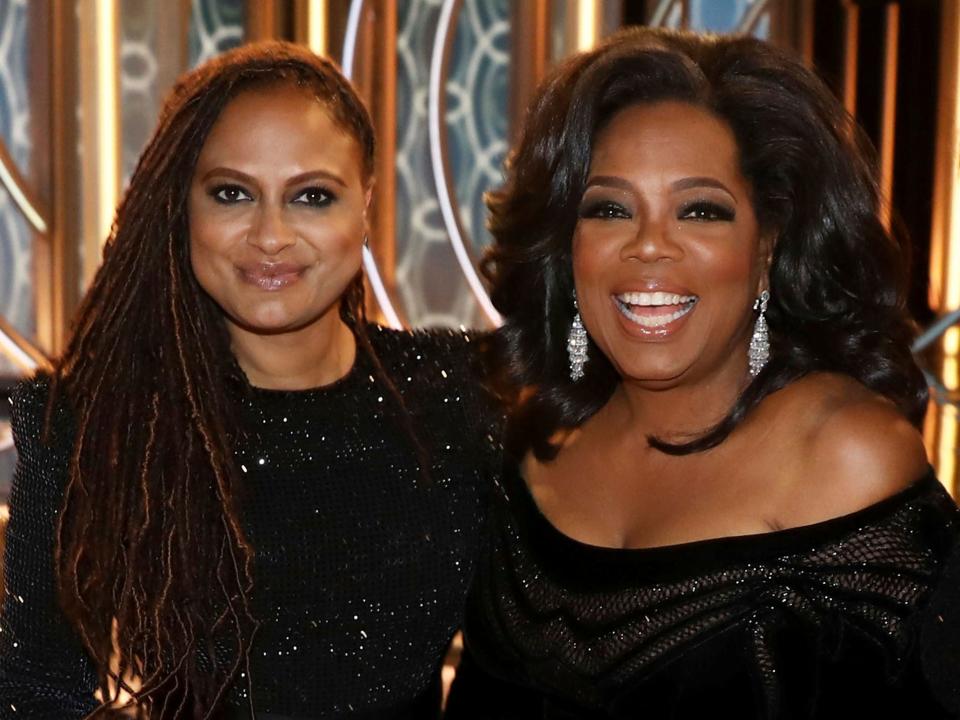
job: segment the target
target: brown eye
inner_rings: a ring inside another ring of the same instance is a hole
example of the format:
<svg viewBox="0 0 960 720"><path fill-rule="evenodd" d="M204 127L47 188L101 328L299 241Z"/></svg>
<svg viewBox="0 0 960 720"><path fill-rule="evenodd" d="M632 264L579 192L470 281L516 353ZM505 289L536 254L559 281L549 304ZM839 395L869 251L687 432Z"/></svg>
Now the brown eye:
<svg viewBox="0 0 960 720"><path fill-rule="evenodd" d="M631 219L631 214L622 204L607 200L602 200L585 204L580 210L579 217L586 219Z"/></svg>
<svg viewBox="0 0 960 720"><path fill-rule="evenodd" d="M307 205L311 207L324 207L332 203L336 198L330 191L320 186L307 188L299 192L293 200L294 203Z"/></svg>
<svg viewBox="0 0 960 720"><path fill-rule="evenodd" d="M237 185L223 185L212 188L210 194L216 202L223 204L233 204L246 201L251 201L252 197L241 187Z"/></svg>
<svg viewBox="0 0 960 720"><path fill-rule="evenodd" d="M729 222L734 220L735 216L734 210L721 204L707 201L699 201L683 206L678 213L678 220L689 220L705 222Z"/></svg>

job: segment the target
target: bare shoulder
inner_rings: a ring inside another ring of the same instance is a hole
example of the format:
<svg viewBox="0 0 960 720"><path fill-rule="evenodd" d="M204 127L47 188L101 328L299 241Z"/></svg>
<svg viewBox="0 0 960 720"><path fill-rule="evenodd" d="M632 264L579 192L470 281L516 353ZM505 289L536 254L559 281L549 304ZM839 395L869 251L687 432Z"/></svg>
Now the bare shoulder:
<svg viewBox="0 0 960 720"><path fill-rule="evenodd" d="M904 489L920 478L927 469L927 456L921 435L890 401L845 376L822 373L803 378L784 390L778 410L796 418L800 432L792 447L799 457L790 466L795 469L785 481L784 492L778 505L777 523L783 526L808 524L851 513L876 503Z"/></svg>

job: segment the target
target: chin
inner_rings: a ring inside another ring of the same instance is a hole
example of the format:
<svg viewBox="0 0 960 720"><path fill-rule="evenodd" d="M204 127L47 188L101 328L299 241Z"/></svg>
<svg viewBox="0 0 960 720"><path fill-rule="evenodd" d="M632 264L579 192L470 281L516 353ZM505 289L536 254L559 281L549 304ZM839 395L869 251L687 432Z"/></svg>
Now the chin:
<svg viewBox="0 0 960 720"><path fill-rule="evenodd" d="M682 380L689 366L678 363L665 363L656 365L648 364L618 365L619 374L624 381L660 388L667 388Z"/></svg>
<svg viewBox="0 0 960 720"><path fill-rule="evenodd" d="M277 334L299 330L315 321L321 315L305 313L295 313L273 307L256 309L240 313L232 313L229 318L234 324L250 332L261 334Z"/></svg>

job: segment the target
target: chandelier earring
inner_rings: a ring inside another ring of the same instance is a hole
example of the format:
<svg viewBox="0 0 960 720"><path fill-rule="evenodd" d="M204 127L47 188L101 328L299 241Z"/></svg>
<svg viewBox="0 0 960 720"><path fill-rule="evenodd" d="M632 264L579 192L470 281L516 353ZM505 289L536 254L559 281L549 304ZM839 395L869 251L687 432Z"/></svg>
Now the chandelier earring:
<svg viewBox="0 0 960 720"><path fill-rule="evenodd" d="M578 310L576 294L573 300L575 312L567 342L567 350L569 361L569 373L571 380L575 382L582 378L584 374L584 366L588 359L587 351L588 345L588 337Z"/></svg>
<svg viewBox="0 0 960 720"><path fill-rule="evenodd" d="M756 300L753 306L754 310L758 312L750 342L748 354L750 376L757 376L769 360L770 349L768 328L765 315L770 295L769 290L764 290Z"/></svg>

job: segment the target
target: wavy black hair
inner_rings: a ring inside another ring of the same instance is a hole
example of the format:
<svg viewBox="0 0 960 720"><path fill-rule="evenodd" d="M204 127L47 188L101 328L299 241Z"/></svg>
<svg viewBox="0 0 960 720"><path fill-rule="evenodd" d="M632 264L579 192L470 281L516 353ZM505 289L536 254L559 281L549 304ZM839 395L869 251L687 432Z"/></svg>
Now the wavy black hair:
<svg viewBox="0 0 960 720"><path fill-rule="evenodd" d="M507 451L516 458L531 450L538 459L550 459L560 449L550 440L558 430L579 426L606 403L621 378L592 341L584 378L575 383L568 376L566 342L574 312L571 243L597 132L619 111L631 105L669 100L685 102L707 110L730 127L738 145L741 172L748 182L761 231L774 238L769 278L770 359L719 423L677 443L651 437L650 445L673 455L702 451L721 443L763 398L809 372L828 371L846 374L891 400L915 424L922 422L928 390L908 348L915 327L905 309L907 245L886 230L878 215L881 202L874 151L862 132L821 80L789 53L749 37L715 37L648 29L632 29L617 34L601 46L563 62L541 86L525 120L521 138L508 160L505 185L487 196L493 242L483 267L492 288L492 299L505 321L486 351L496 387L510 410Z"/></svg>

